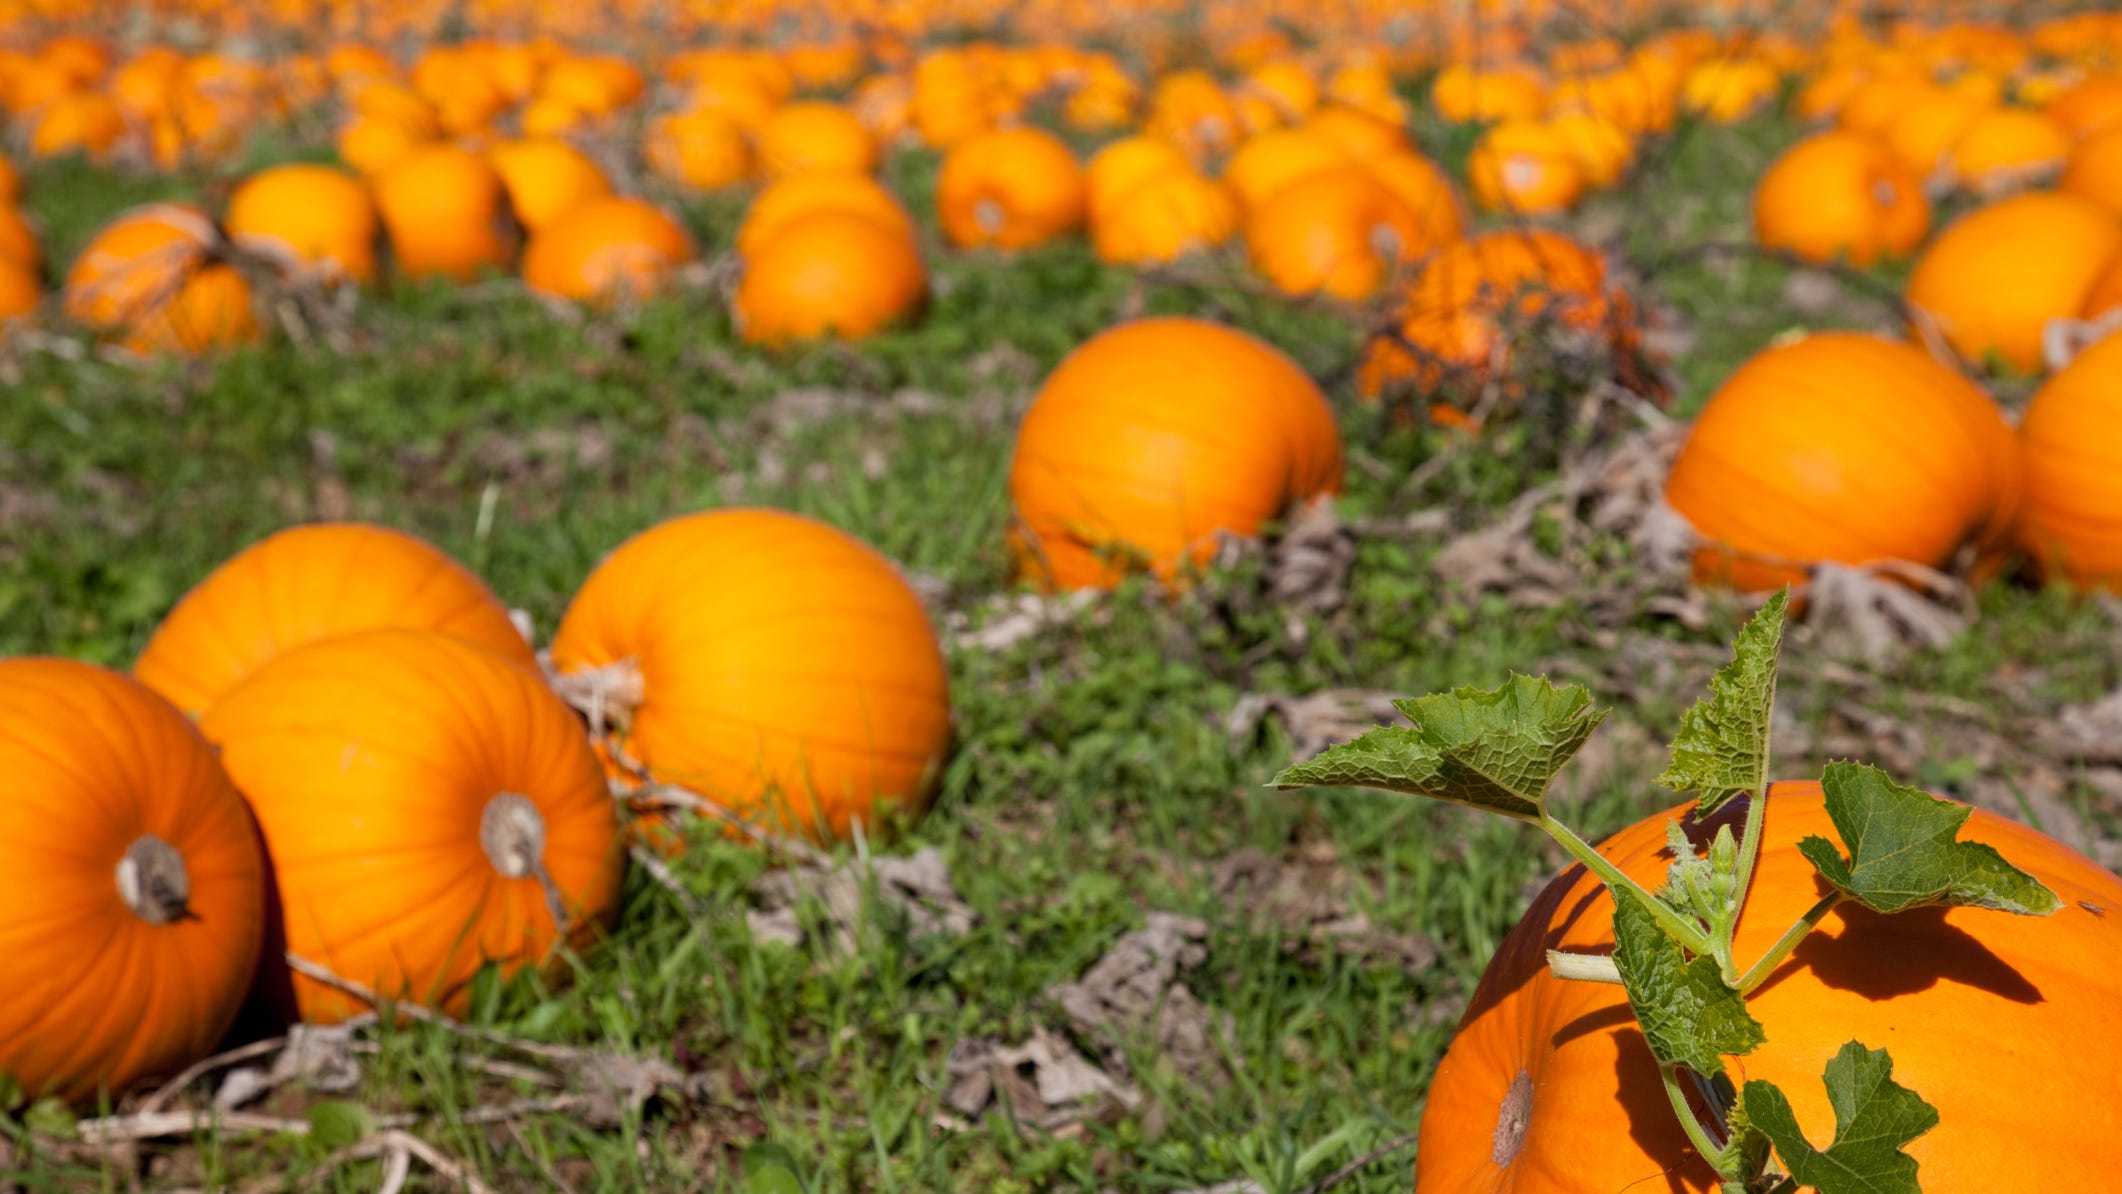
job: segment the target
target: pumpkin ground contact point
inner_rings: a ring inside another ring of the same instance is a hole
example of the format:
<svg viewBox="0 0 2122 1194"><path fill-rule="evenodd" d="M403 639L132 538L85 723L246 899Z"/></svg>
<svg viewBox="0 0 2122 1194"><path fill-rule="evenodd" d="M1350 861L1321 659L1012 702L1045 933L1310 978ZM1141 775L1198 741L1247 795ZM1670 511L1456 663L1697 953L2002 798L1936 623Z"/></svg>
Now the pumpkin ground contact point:
<svg viewBox="0 0 2122 1194"><path fill-rule="evenodd" d="M189 913L190 882L182 855L170 843L152 835L144 835L133 842L115 868L115 885L129 910L150 925L167 925L186 918Z"/></svg>

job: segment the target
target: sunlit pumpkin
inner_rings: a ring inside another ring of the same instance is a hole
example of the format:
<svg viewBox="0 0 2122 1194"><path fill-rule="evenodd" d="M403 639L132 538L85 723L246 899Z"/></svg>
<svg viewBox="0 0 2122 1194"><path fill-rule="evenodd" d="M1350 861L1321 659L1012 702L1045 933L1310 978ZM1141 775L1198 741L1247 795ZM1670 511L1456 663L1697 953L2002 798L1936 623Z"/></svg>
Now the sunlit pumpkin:
<svg viewBox="0 0 2122 1194"><path fill-rule="evenodd" d="M301 275L324 281L344 279L363 284L375 281L380 221L366 185L361 180L334 167L318 164L291 163L266 169L245 180L230 197L225 224L233 241L246 248L271 257Z"/></svg>
<svg viewBox="0 0 2122 1194"><path fill-rule="evenodd" d="M719 111L703 108L659 116L651 123L644 137L643 154L651 169L663 177L694 190L709 191L729 187L744 181L752 171L752 151L742 128Z"/></svg>
<svg viewBox="0 0 2122 1194"><path fill-rule="evenodd" d="M1086 165L1087 207L1090 220L1095 225L1109 215L1132 190L1157 175L1173 170L1192 172L1192 163L1178 147L1159 139L1138 136L1122 138L1109 143L1093 154Z"/></svg>
<svg viewBox="0 0 2122 1194"><path fill-rule="evenodd" d="M818 101L807 101L781 106L765 119L753 133L758 170L769 179L807 172L866 173L874 169L880 156L876 139L854 111L840 104Z"/></svg>
<svg viewBox="0 0 2122 1194"><path fill-rule="evenodd" d="M1441 70L1432 84L1431 97L1436 112L1446 120L1464 123L1539 118L1547 108L1547 82L1534 68L1516 65L1491 69L1456 63Z"/></svg>
<svg viewBox="0 0 2122 1194"><path fill-rule="evenodd" d="M1746 1005L1764 1027L1767 1043L1735 1063L1745 1078L1772 1081L1786 1094L1806 1138L1823 1144L1836 1136L1836 1123L1821 1076L1829 1058L1851 1040L1891 1051L1894 1079L1938 1110L1939 1124L1905 1146L1925 1190L1978 1190L2009 1194L2104 1187L2112 1170L2111 1149L2086 1144L2113 1140L2122 1118L2109 1102L2064 1115L2046 1098L1998 1098L2031 1071L2049 1082L2102 1090L2122 1061L2122 1037L2104 1029L2122 956L2122 882L2083 856L2030 828L1975 809L1960 836L1991 846L2059 894L2063 910L2046 917L2020 917L1978 908L1926 909L1886 916L1846 904L1832 913ZM1416 1152L1419 1194L1490 1194L1537 1189L1615 1191L1634 1188L1701 1194L1719 1189L1716 1174L1691 1151L1620 986L1554 978L1547 951L1610 951L1612 896L1580 867L1571 867L1544 889L1489 964L1430 1087ZM1816 872L1797 846L1808 835L1840 843L1815 781L1771 786L1755 878L1738 925L1736 957L1755 959L1820 897ZM1653 816L1604 841L1599 852L1639 882L1655 888L1667 873L1666 826L1680 810ZM1744 797L1705 823L1681 820L1699 846L1718 824L1738 828ZM1974 1024L2010 1048L1970 1048L1967 1033Z"/></svg>
<svg viewBox="0 0 2122 1194"><path fill-rule="evenodd" d="M1780 155L1758 182L1753 203L1754 234L1762 244L1818 263L1842 259L1858 267L1915 250L1930 228L1930 210L1919 175L1875 140L1855 133L1831 129L1805 138Z"/></svg>
<svg viewBox="0 0 2122 1194"><path fill-rule="evenodd" d="M516 234L511 222L503 178L490 162L472 151L448 143L416 147L380 173L374 180L376 204L390 239L397 271L411 279L447 278L459 282L471 282L486 272L506 269L514 255Z"/></svg>
<svg viewBox="0 0 2122 1194"><path fill-rule="evenodd" d="M736 234L735 246L740 257L753 258L788 225L804 216L833 211L863 217L913 243L918 233L913 219L892 192L876 180L863 175L815 173L784 178L764 187L746 210Z"/></svg>
<svg viewBox="0 0 2122 1194"><path fill-rule="evenodd" d="M1344 299L1361 299L1376 291L1396 267L1422 259L1434 248L1421 217L1361 166L1349 163L1315 173L1282 189L1248 214L1245 227L1251 264L1286 294L1322 293Z"/></svg>
<svg viewBox="0 0 2122 1194"><path fill-rule="evenodd" d="M94 330L116 335L123 346L139 353L198 353L255 340L261 335L248 283L230 266L215 259L220 234L202 211L188 205L164 203L133 209L106 226L84 247L68 273L63 300L67 317Z"/></svg>
<svg viewBox="0 0 2122 1194"><path fill-rule="evenodd" d="M2045 105L2044 112L2078 140L2122 125L2122 73L2095 74L2060 92Z"/></svg>
<svg viewBox="0 0 2122 1194"><path fill-rule="evenodd" d="M1769 348L1745 362L1711 395L1674 462L1666 483L1665 498L1704 539L1693 564L1697 580L1753 592L1803 580L1810 565L1822 560L1854 565L1897 560L1946 569L1963 548L1989 554L2005 548L2021 499L2020 469L2009 426L1992 400L1981 389L1911 345L1859 333L1830 331Z"/></svg>
<svg viewBox="0 0 2122 1194"><path fill-rule="evenodd" d="M617 734L612 753L620 777L639 780L620 758L775 832L844 839L857 821L871 835L924 809L938 779L951 736L947 674L939 645L920 600L889 560L851 536L814 520L771 509L727 509L678 517L628 539L599 564L574 596L555 636L551 660L563 679L596 686Z"/></svg>
<svg viewBox="0 0 2122 1194"><path fill-rule="evenodd" d="M7 202L0 202L0 258L22 267L34 275L43 265L43 255L39 237L28 219L20 209Z"/></svg>
<svg viewBox="0 0 2122 1194"><path fill-rule="evenodd" d="M1091 230L1094 248L1099 259L1114 264L1163 264L1223 244L1239 230L1242 210L1234 194L1223 183L1185 167L1155 172L1127 191L1093 219Z"/></svg>
<svg viewBox="0 0 2122 1194"><path fill-rule="evenodd" d="M959 142L944 158L936 183L937 211L946 236L956 245L1018 249L1041 244L1077 229L1084 221L1089 192L1084 172L1070 147L1055 135L1029 126L983 132Z"/></svg>
<svg viewBox="0 0 2122 1194"><path fill-rule="evenodd" d="M281 950L385 996L464 1015L478 970L494 962L505 976L549 962L562 941L582 946L617 910L624 861L615 804L578 719L535 671L465 640L429 631L381 628L314 642L271 660L222 697L199 722L257 819L274 876L271 932L259 986L268 1004L312 1023L336 1023L368 1009L362 1002L281 962Z"/></svg>
<svg viewBox="0 0 2122 1194"><path fill-rule="evenodd" d="M1337 142L1306 129L1275 129L1249 137L1239 145L1226 164L1221 177L1250 212L1281 189L1312 174L1350 162L1349 156Z"/></svg>
<svg viewBox="0 0 2122 1194"><path fill-rule="evenodd" d="M2111 334L2087 348L2045 382L2026 409L2019 426L2026 494L2021 539L2043 573L2081 589L2103 587L2122 592L2122 434L2122 334Z"/></svg>
<svg viewBox="0 0 2122 1194"><path fill-rule="evenodd" d="M0 659L0 769L9 779L0 794L0 871L9 877L8 915L0 919L0 951L8 960L9 981L0 984L0 1067L30 1099L50 1094L76 1103L120 1095L143 1080L170 1077L213 1051L241 1007L259 956L266 872L249 815L208 745L186 719L157 695L121 674L70 659Z"/></svg>
<svg viewBox="0 0 2122 1194"><path fill-rule="evenodd" d="M1469 156L1467 170L1475 197L1486 208L1527 216L1551 215L1571 208L1586 190L1586 182L1570 144L1550 126L1534 121L1512 121L1497 124L1486 131Z"/></svg>
<svg viewBox="0 0 2122 1194"><path fill-rule="evenodd" d="M2093 201L2068 194L2037 192L2010 197L1976 209L1947 226L1918 257L1907 285L1907 300L1957 352L1979 364L1993 357L2022 372L2038 372L2043 365L2043 337L2050 320L2077 318L2106 264L2122 253L2122 222Z"/></svg>
<svg viewBox="0 0 2122 1194"><path fill-rule="evenodd" d="M531 234L522 262L524 281L534 290L554 296L579 300L645 299L665 289L674 270L696 256L690 235L674 216L646 200L609 196L584 202Z"/></svg>
<svg viewBox="0 0 2122 1194"><path fill-rule="evenodd" d="M308 643L375 628L394 627L436 631L475 643L528 668L536 659L505 607L481 580L440 550L415 537L386 527L359 523L323 523L289 528L253 543L219 566L180 600L150 638L134 666L134 674L185 712L200 715L243 679L273 659Z"/></svg>
<svg viewBox="0 0 2122 1194"><path fill-rule="evenodd" d="M1011 545L1021 574L1042 588L1104 587L1143 566L1169 580L1210 559L1220 531L1248 537L1295 502L1340 490L1343 454L1331 409L1313 381L1281 352L1243 332L1194 319L1153 317L1107 329L1075 350L1048 376L1023 419L1011 464L1010 487L1016 515Z"/></svg>
<svg viewBox="0 0 2122 1194"><path fill-rule="evenodd" d="M806 212L789 220L744 257L744 271L731 308L739 332L748 340L769 345L831 336L846 339L865 337L914 313L927 293L926 273L916 247L906 232L865 214L829 209Z"/></svg>
<svg viewBox="0 0 2122 1194"><path fill-rule="evenodd" d="M611 195L611 185L601 168L582 151L566 141L555 138L528 138L495 144L486 155L503 182L512 211L525 230L533 235L585 203Z"/></svg>
<svg viewBox="0 0 2122 1194"><path fill-rule="evenodd" d="M2075 146L2058 183L2058 190L2095 202L2118 218L2122 220L2122 122L2087 137Z"/></svg>
<svg viewBox="0 0 2122 1194"><path fill-rule="evenodd" d="M1997 195L2050 178L2062 167L2073 146L2069 135L2057 122L2038 111L2000 105L1977 115L1952 143L1949 158L1951 171L1958 185L1979 195Z"/></svg>
<svg viewBox="0 0 2122 1194"><path fill-rule="evenodd" d="M0 327L32 315L40 306L44 298L42 281L37 271L32 267L12 258L0 257Z"/></svg>

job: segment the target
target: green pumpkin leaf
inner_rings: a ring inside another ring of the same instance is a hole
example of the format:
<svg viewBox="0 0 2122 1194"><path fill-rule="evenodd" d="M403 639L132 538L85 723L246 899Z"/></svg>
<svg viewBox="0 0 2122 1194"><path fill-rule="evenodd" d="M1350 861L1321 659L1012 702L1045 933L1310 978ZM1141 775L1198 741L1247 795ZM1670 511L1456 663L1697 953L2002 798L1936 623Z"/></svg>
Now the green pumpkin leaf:
<svg viewBox="0 0 2122 1194"><path fill-rule="evenodd" d="M1737 635L1732 660L1712 680L1711 693L1686 712L1672 747L1672 762L1657 781L1677 791L1698 791L1697 816L1708 816L1734 797L1761 792L1768 776L1770 727L1775 695L1777 660L1785 626L1788 591L1774 595Z"/></svg>
<svg viewBox="0 0 2122 1194"><path fill-rule="evenodd" d="M376 1130L374 1119L366 1108L357 1103L341 1100L327 1100L313 1104L307 1109L305 1117L310 1129L307 1138L308 1145L317 1151L329 1153L350 1147L364 1140Z"/></svg>
<svg viewBox="0 0 2122 1194"><path fill-rule="evenodd" d="M1975 906L2029 915L2050 915L2062 905L2058 897L2041 882L2011 864L1989 845L1956 839L1973 810L1894 783L1884 772L1869 766L1839 762L1828 765L1822 780L1826 810L1849 852L1847 859L1822 837L1805 837L1798 847L1831 885L1874 910L1889 913L1925 905Z"/></svg>
<svg viewBox="0 0 2122 1194"><path fill-rule="evenodd" d="M780 1145L769 1142L758 1142L745 1149L740 1160L745 1183L745 1194L806 1194L806 1188L800 1176L800 1167L791 1153Z"/></svg>
<svg viewBox="0 0 2122 1194"><path fill-rule="evenodd" d="M1919 1194L1917 1162L1901 1149L1938 1123L1938 1112L1915 1093L1891 1080L1892 1062L1887 1050L1871 1050L1851 1040L1825 1066L1825 1083L1836 1120L1835 1140L1824 1150L1816 1149L1802 1133L1785 1095L1775 1085L1759 1080L1747 1082L1740 1096L1747 1124L1771 1140L1786 1172L1804 1187L1826 1194Z"/></svg>
<svg viewBox="0 0 2122 1194"><path fill-rule="evenodd" d="M1469 805L1527 820L1542 820L1547 786L1606 716L1581 688L1513 674L1505 686L1492 690L1465 688L1395 703L1414 725L1375 730L1280 773L1272 783L1281 788L1321 785L1374 787Z"/></svg>
<svg viewBox="0 0 2122 1194"><path fill-rule="evenodd" d="M70 1106L61 1098L49 1095L32 1102L22 1114L20 1121L25 1128L49 1137L71 1140L77 1136L78 1120Z"/></svg>
<svg viewBox="0 0 2122 1194"><path fill-rule="evenodd" d="M1723 1072L1722 1057L1748 1054L1766 1040L1763 1028L1750 1014L1740 993L1725 982L1714 958L1687 958L1681 946L1670 938L1649 909L1634 897L1617 892L1613 922L1616 941L1615 958L1637 1020L1653 1054L1662 1065L1683 1065L1705 1076Z"/></svg>

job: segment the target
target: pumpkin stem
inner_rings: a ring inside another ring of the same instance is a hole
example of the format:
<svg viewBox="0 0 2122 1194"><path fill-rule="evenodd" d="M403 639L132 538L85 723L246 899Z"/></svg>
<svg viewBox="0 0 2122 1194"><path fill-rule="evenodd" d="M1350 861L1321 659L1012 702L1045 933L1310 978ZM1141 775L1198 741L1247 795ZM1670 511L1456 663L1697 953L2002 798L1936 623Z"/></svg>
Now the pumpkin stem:
<svg viewBox="0 0 2122 1194"><path fill-rule="evenodd" d="M189 878L182 856L172 845L154 835L144 835L133 842L116 866L115 881L122 900L133 914L150 925L165 925L189 918Z"/></svg>
<svg viewBox="0 0 2122 1194"><path fill-rule="evenodd" d="M546 827L542 814L528 798L514 792L501 792L490 799L481 817L480 842L494 869L506 879L536 878L542 888L559 937L565 938L570 931L570 920L562 893L542 862L546 843Z"/></svg>
<svg viewBox="0 0 2122 1194"><path fill-rule="evenodd" d="M983 198L975 203L973 211L975 223L984 234L991 237L1000 233L1005 225L1005 211L998 202L990 198Z"/></svg>
<svg viewBox="0 0 2122 1194"><path fill-rule="evenodd" d="M627 658L603 665L565 673L548 668L548 678L555 692L589 721L592 733L601 737L617 722L626 721L645 700L645 681L637 661Z"/></svg>

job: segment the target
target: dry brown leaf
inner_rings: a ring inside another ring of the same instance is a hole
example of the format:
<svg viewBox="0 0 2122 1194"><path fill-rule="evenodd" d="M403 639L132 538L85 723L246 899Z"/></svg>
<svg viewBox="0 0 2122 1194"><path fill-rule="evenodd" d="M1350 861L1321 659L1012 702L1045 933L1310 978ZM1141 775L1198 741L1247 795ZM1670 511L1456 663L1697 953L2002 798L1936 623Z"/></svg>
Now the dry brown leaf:
<svg viewBox="0 0 2122 1194"><path fill-rule="evenodd" d="M1396 965L1409 974L1421 974L1435 965L1439 953L1433 940L1420 934L1394 933L1378 929L1348 901L1349 872L1335 860L1320 864L1290 863L1248 846L1225 857L1217 866L1210 883L1219 900L1252 927L1271 929L1283 935L1285 950L1315 964L1329 951L1353 958Z"/></svg>
<svg viewBox="0 0 2122 1194"><path fill-rule="evenodd" d="M1971 590L1962 582L1935 570L1903 561L1886 561L1855 568L1827 561L1814 565L1809 581L1798 589L1805 602L1805 615L1795 637L1825 654L1882 666L1913 650L1943 647L1970 626L1978 610Z"/></svg>
<svg viewBox="0 0 2122 1194"><path fill-rule="evenodd" d="M1230 1017L1210 1011L1179 978L1180 972L1197 967L1206 959L1207 924L1199 919L1152 911L1144 927L1123 935L1077 981L1054 984L1045 996L1060 1007L1080 1034L1099 1048L1109 1066L1125 1073L1127 1045L1143 1044L1174 1063L1180 1072L1197 1081L1221 1081L1227 1078L1226 1059L1237 1056Z"/></svg>
<svg viewBox="0 0 2122 1194"><path fill-rule="evenodd" d="M884 856L871 858L865 871L858 859L827 868L806 866L768 872L752 888L761 905L746 914L754 939L801 946L810 930L800 909L806 899L815 899L822 907L830 947L847 953L853 950L861 929L874 917L894 931L902 929L912 937L964 935L977 920L975 913L959 898L941 852L930 846L906 857ZM867 892L874 892L874 902L864 899Z"/></svg>
<svg viewBox="0 0 2122 1194"><path fill-rule="evenodd" d="M1243 695L1224 718L1224 729L1234 741L1249 741L1270 717L1280 722L1292 743L1292 762L1305 761L1330 746L1348 741L1375 727L1406 722L1393 703L1393 694L1375 690L1339 688L1319 691L1302 696L1255 693Z"/></svg>

